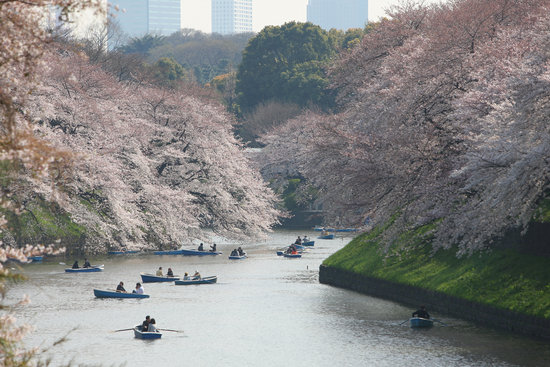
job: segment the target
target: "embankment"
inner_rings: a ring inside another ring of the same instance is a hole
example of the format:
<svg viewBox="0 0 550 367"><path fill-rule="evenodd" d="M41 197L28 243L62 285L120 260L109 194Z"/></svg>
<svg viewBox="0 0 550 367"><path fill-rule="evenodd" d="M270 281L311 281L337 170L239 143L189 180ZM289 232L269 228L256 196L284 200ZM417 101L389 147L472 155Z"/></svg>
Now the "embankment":
<svg viewBox="0 0 550 367"><path fill-rule="evenodd" d="M327 259L320 268L319 282L402 303L415 308L424 303L430 311L453 316L480 324L536 337L550 338L550 258L527 254L514 249L504 248L476 254L467 257L457 258L455 250L440 250L433 254L429 241L423 236L422 229L405 238L412 250L405 251L402 242L387 252L380 251L376 232L359 236L342 249Z"/></svg>

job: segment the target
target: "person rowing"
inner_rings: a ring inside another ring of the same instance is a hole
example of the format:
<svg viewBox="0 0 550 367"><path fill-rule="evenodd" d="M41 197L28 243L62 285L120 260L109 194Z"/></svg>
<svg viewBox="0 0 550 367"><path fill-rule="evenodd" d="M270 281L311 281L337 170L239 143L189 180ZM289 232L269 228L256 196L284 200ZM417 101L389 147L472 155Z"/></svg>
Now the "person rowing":
<svg viewBox="0 0 550 367"><path fill-rule="evenodd" d="M422 305L418 310L412 313L412 318L417 317L426 319L430 319L430 316L426 309L424 305Z"/></svg>
<svg viewBox="0 0 550 367"><path fill-rule="evenodd" d="M127 292L124 287L124 283L121 281L117 287L116 290L117 293L127 293Z"/></svg>
<svg viewBox="0 0 550 367"><path fill-rule="evenodd" d="M199 247L198 245L198 251L204 251L204 247L203 243L200 243Z"/></svg>
<svg viewBox="0 0 550 367"><path fill-rule="evenodd" d="M214 244L210 246L210 252L216 252L216 245L214 242Z"/></svg>

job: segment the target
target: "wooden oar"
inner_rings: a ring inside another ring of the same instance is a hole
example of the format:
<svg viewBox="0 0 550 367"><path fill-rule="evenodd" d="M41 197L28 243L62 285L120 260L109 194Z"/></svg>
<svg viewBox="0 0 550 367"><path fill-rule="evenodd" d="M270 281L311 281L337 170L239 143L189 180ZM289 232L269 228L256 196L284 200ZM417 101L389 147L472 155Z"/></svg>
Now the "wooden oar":
<svg viewBox="0 0 550 367"><path fill-rule="evenodd" d="M446 326L448 325L436 319L432 319L432 320L441 324L444 326Z"/></svg>
<svg viewBox="0 0 550 367"><path fill-rule="evenodd" d="M185 332L183 330L179 330L167 329L159 328L158 330L164 331L175 332L181 333Z"/></svg>
<svg viewBox="0 0 550 367"><path fill-rule="evenodd" d="M409 319L406 320L399 324L399 325L403 325L405 323L409 321Z"/></svg>
<svg viewBox="0 0 550 367"><path fill-rule="evenodd" d="M114 330L113 332L128 331L135 329L133 328L126 328L128 329L124 329Z"/></svg>

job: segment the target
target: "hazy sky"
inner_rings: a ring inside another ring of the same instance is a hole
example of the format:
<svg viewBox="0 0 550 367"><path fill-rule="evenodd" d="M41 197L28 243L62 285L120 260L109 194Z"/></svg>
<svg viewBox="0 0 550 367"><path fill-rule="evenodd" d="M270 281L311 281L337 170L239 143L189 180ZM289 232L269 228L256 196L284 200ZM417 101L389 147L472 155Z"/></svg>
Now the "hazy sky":
<svg viewBox="0 0 550 367"><path fill-rule="evenodd" d="M253 25L254 31L258 32L267 25L280 25L291 20L300 21L306 21L307 7L308 0L253 0ZM197 29L209 33L211 32L211 0L182 0L182 27ZM369 0L369 21L375 21L384 15L384 9L399 2L399 0Z"/></svg>

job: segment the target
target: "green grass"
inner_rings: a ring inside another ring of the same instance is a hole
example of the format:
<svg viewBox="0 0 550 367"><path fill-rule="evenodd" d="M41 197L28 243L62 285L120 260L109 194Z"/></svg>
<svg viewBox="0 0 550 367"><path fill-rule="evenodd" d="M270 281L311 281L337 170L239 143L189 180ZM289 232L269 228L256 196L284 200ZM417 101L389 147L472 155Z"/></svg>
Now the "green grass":
<svg viewBox="0 0 550 367"><path fill-rule="evenodd" d="M404 234L386 254L379 249L378 235L383 228L358 237L341 250L325 260L324 265L350 271L367 276L434 290L454 296L504 309L550 319L550 259L541 257L523 254L513 250L500 249L460 258L455 257L456 249L438 251L433 255L429 236L432 224ZM406 252L405 248L412 248Z"/></svg>

